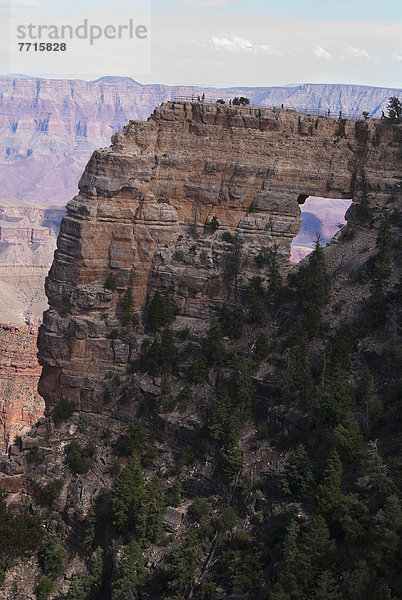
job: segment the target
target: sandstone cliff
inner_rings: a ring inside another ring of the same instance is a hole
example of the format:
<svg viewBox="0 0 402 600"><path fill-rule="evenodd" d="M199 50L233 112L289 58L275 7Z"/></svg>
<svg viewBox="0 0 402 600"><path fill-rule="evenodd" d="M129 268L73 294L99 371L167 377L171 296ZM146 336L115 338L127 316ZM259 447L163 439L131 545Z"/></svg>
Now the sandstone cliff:
<svg viewBox="0 0 402 600"><path fill-rule="evenodd" d="M0 324L0 453L5 453L9 444L13 442L14 438L27 432L43 413L44 409L44 403L37 391L37 386L40 374L40 369L36 355L36 349L37 327L15 326Z"/></svg>
<svg viewBox="0 0 402 600"><path fill-rule="evenodd" d="M378 122L363 123L312 117L287 111L169 102L156 109L147 122L131 122L113 137L113 146L94 152L79 185L80 193L69 203L58 240L58 248L46 285L50 309L45 315L39 342L41 363L44 367L39 388L49 408L61 399L72 399L80 410L119 413L117 389L111 402L105 404L106 372L124 380L129 362L137 357L141 339L126 331L116 339L115 332L121 328L122 303L125 290L131 287L138 310L155 289L170 289L182 315L196 318L222 299L233 296L233 256L235 260L240 289L256 274L255 258L277 245L283 268L287 268L291 241L299 230L300 214L298 203L310 195L359 200L359 179L363 166L375 198L376 206L381 207L392 192L400 190L400 178L396 168L400 130ZM105 288L105 281L110 272L116 284L116 290ZM236 232L237 238L222 239L222 231ZM353 204L347 216L353 222Z"/></svg>

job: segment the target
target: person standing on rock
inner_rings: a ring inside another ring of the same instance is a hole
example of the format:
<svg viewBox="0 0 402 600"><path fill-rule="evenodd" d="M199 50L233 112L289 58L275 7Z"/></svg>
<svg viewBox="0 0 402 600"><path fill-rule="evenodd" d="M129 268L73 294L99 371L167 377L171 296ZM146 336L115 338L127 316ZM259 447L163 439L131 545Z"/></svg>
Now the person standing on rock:
<svg viewBox="0 0 402 600"><path fill-rule="evenodd" d="M206 101L205 100L205 93L203 93L202 96L202 102Z"/></svg>

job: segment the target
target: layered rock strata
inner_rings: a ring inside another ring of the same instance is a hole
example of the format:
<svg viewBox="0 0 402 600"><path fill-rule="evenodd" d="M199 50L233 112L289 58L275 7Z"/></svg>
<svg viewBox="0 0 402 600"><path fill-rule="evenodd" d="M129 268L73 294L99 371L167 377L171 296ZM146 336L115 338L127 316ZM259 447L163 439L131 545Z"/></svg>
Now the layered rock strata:
<svg viewBox="0 0 402 600"><path fill-rule="evenodd" d="M283 265L289 264L290 244L300 227L300 202L308 196L359 199L358 182L364 167L377 204L382 205L391 193L400 191L401 181L395 168L401 130L376 122L367 123L312 117L285 110L266 110L205 104L168 102L157 108L146 123L132 121L112 138L112 146L94 152L79 185L80 193L68 205L61 227L56 255L46 285L50 308L45 315L39 341L41 363L44 367L39 388L49 407L61 399L73 400L81 411L106 412L113 410L113 403L105 403L106 372L117 374L124 379L128 364L137 356L139 340L128 334L117 339L114 332L121 328L122 301L126 288L132 289L137 309L141 308L155 289L170 289L182 314L192 317L205 317L207 309L226 298L235 299L233 280L234 262L240 289L257 273L255 258L276 246ZM117 289L106 289L105 280L111 273Z"/></svg>
<svg viewBox="0 0 402 600"><path fill-rule="evenodd" d="M9 444L13 442L14 438L27 432L34 423L44 414L44 403L37 391L37 387L41 370L37 360L36 351L37 328L25 326L12 326L0 323L0 453L6 452Z"/></svg>

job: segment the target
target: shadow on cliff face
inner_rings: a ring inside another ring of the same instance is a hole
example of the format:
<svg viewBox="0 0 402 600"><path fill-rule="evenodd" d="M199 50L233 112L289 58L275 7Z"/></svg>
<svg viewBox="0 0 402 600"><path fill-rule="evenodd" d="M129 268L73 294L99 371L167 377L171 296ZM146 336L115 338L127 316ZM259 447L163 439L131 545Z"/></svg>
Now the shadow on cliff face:
<svg viewBox="0 0 402 600"><path fill-rule="evenodd" d="M314 243L318 234L322 245L329 243L333 237L342 226L346 224L345 213L353 201L350 199L331 199L327 198L299 196L298 200L301 210L301 225L299 233L294 239L292 243L291 262L297 263L311 252L314 247Z"/></svg>

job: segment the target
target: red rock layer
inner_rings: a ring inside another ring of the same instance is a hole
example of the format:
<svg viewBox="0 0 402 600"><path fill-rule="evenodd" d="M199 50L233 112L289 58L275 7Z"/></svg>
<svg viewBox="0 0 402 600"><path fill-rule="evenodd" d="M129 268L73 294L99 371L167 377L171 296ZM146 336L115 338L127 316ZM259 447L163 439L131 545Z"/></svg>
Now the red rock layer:
<svg viewBox="0 0 402 600"><path fill-rule="evenodd" d="M36 355L37 328L35 327L0 324L0 452L6 452L8 445L13 442L15 436L23 434L44 414L44 403L37 391L38 382L41 370Z"/></svg>

